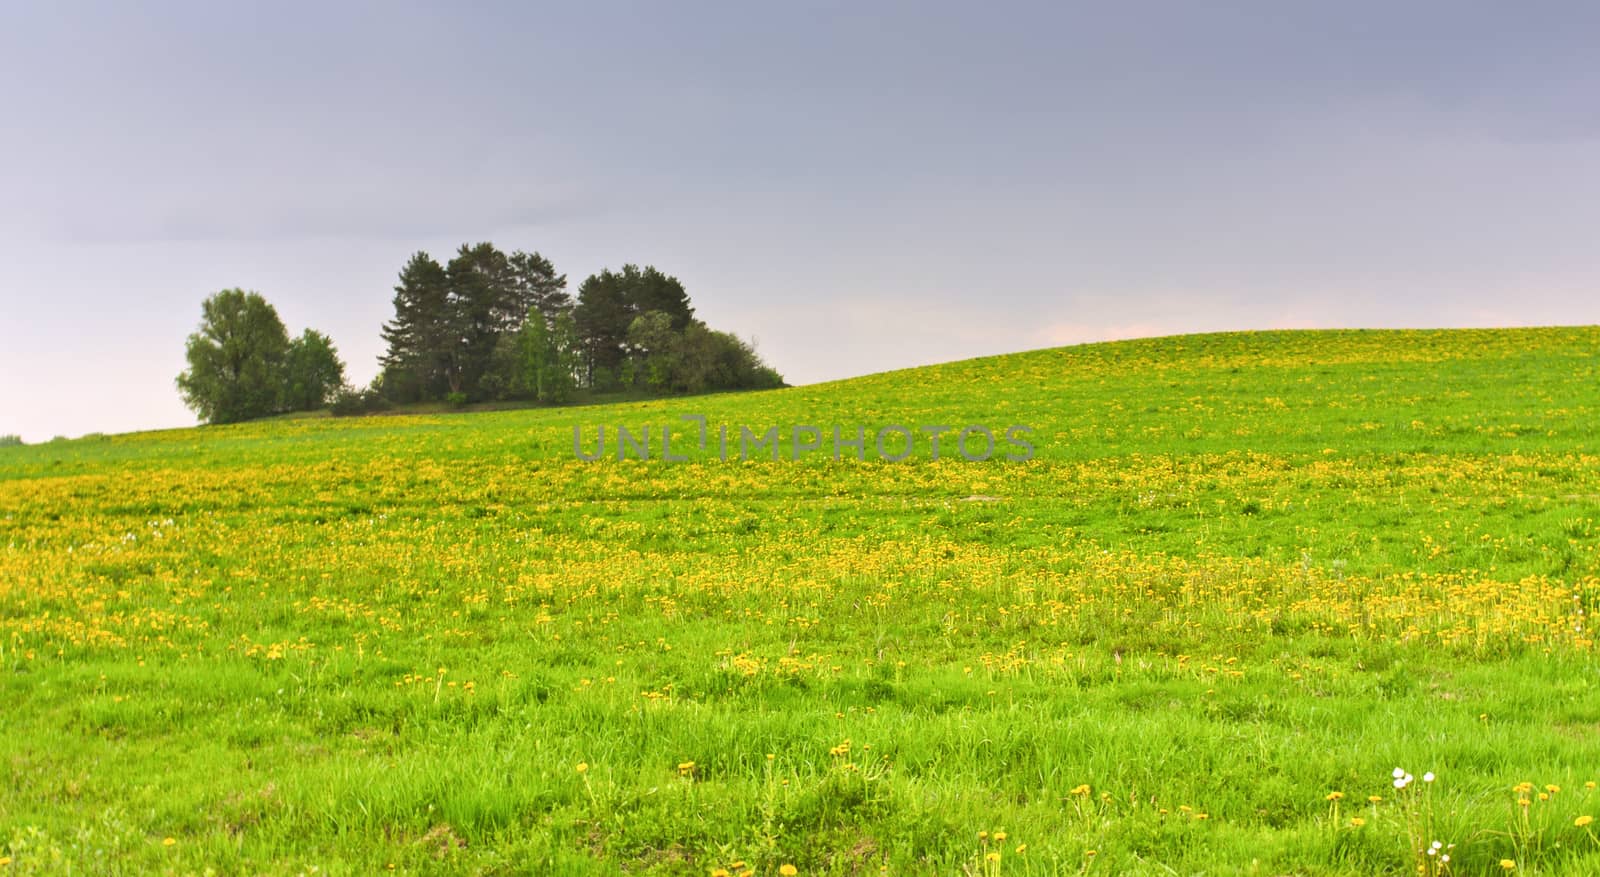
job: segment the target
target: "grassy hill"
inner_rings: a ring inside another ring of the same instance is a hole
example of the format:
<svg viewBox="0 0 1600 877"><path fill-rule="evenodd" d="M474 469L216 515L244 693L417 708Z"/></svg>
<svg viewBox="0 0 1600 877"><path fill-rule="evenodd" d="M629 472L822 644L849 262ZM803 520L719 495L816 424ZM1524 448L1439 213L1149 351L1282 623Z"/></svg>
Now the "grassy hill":
<svg viewBox="0 0 1600 877"><path fill-rule="evenodd" d="M1450 874L1600 872L1600 840L1579 817L1600 814L1600 680L1589 618L1600 596L1600 327L1522 330L1279 332L1190 336L1036 351L763 393L546 410L288 421L125 435L0 450L0 849L14 872L322 873L713 873L1079 873ZM877 460L872 433L888 425L987 426L1001 441L992 460L971 463L922 432L905 461ZM575 459L572 432L666 426L689 462ZM718 426L751 428L821 426L824 449L778 460L717 459ZM831 459L833 426L867 430L867 461ZM1004 430L1027 425L1032 460L1005 461ZM704 452L681 415L704 415L712 431ZM1397 765L1418 779L1395 789Z"/></svg>

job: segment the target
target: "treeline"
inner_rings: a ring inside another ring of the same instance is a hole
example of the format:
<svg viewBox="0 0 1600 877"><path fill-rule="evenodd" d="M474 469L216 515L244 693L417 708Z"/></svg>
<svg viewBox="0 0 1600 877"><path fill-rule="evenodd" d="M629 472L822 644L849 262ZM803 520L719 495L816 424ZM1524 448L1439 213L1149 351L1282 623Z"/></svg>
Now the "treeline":
<svg viewBox="0 0 1600 877"><path fill-rule="evenodd" d="M320 409L329 403L344 384L344 367L329 337L309 328L292 340L274 307L257 293L229 288L203 301L201 329L188 337L186 348L187 369L177 377L177 386L187 405L210 424L236 422L280 413Z"/></svg>
<svg viewBox="0 0 1600 877"><path fill-rule="evenodd" d="M695 318L684 284L652 267L626 266L593 274L580 285L576 300L566 291L567 281L541 254L515 251L507 255L488 242L463 247L444 265L420 251L401 269L393 300L395 316L381 327L387 350L380 358L381 372L368 388L346 386L343 365L328 337L309 329L292 340L273 306L257 293L230 288L204 301L201 325L186 343L187 368L176 380L185 403L208 423L228 423L282 413L331 407L333 414L364 414L405 403L522 400L561 404L588 393L631 392L658 395L782 387L782 377L759 358L752 346Z"/></svg>
<svg viewBox="0 0 1600 877"><path fill-rule="evenodd" d="M416 253L400 272L394 298L395 317L381 330L388 347L372 392L391 402L526 400L557 403L570 400L579 391L637 390L650 395L780 387L783 380L743 341L697 320L683 284L653 267L624 266L620 271L603 270L583 281L575 301L566 291L566 278L541 254L516 251L507 255L488 242L462 247L444 266L424 252Z"/></svg>

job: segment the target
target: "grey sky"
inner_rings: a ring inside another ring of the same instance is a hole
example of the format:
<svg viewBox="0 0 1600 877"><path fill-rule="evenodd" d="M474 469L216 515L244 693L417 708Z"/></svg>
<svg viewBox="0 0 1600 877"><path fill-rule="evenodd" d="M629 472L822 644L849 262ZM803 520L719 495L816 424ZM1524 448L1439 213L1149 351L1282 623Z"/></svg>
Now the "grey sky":
<svg viewBox="0 0 1600 877"><path fill-rule="evenodd" d="M192 424L172 385L203 296L232 285L262 291L294 333L307 326L330 333L360 383L373 377L396 272L415 249L443 256L467 240L542 251L576 283L598 268L649 262L682 279L707 322L750 337L791 382L804 383L916 364L1112 337L1232 328L1600 323L1600 7L1592 4L1404 3L616 3L36 3L0 3L0 429L27 439Z"/></svg>

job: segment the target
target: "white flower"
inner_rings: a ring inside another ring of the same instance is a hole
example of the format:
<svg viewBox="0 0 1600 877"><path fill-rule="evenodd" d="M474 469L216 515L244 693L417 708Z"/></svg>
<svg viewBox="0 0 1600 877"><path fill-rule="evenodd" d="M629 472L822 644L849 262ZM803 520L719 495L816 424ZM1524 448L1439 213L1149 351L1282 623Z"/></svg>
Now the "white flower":
<svg viewBox="0 0 1600 877"><path fill-rule="evenodd" d="M1443 848L1442 842L1436 840L1431 843L1431 848L1436 851Z"/></svg>
<svg viewBox="0 0 1600 877"><path fill-rule="evenodd" d="M1435 779L1435 774L1431 772L1426 772L1422 778L1425 783L1432 783Z"/></svg>
<svg viewBox="0 0 1600 877"><path fill-rule="evenodd" d="M1397 767L1392 771L1392 778L1399 779L1405 776L1405 772L1403 768Z"/></svg>

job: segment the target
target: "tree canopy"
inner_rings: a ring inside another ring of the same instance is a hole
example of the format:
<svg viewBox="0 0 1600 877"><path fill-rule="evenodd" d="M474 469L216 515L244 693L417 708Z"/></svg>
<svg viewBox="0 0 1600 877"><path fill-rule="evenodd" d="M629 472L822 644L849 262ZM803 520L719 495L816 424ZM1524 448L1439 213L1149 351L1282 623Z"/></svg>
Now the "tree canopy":
<svg viewBox="0 0 1600 877"><path fill-rule="evenodd" d="M395 317L382 328L387 347L378 386L391 401L527 399L548 402L566 401L580 390L674 393L781 386L782 378L760 361L751 346L728 334L715 332L696 319L683 282L651 266L625 265L593 274L581 283L576 301L566 292L566 278L540 253L515 251L507 255L488 242L462 246L446 265L419 251L401 270L394 297Z"/></svg>
<svg viewBox="0 0 1600 877"><path fill-rule="evenodd" d="M524 400L555 404L598 393L670 394L783 386L782 378L759 358L753 346L728 333L715 331L697 318L684 283L653 266L630 264L597 272L580 283L576 300L566 291L567 279L539 252L503 252L491 243L462 244L446 264L419 250L402 266L392 293L393 317L381 327L380 375L365 389L345 386L345 369L329 336L307 328L292 340L274 308L259 293L225 289L202 302L202 323L186 344L188 367L176 380L185 402L206 422L227 423L289 411L331 408L337 414L371 412L395 403Z"/></svg>
<svg viewBox="0 0 1600 877"><path fill-rule="evenodd" d="M284 407L288 410L313 410L325 407L344 383L344 367L330 338L316 330L306 329L300 336L290 341L285 360Z"/></svg>
<svg viewBox="0 0 1600 877"><path fill-rule="evenodd" d="M322 407L343 379L343 367L329 338L310 329L292 342L275 308L258 293L227 288L204 300L199 330L189 336L186 347L187 369L175 379L185 403L208 423L230 423L287 411Z"/></svg>

